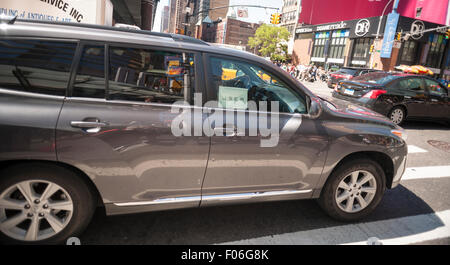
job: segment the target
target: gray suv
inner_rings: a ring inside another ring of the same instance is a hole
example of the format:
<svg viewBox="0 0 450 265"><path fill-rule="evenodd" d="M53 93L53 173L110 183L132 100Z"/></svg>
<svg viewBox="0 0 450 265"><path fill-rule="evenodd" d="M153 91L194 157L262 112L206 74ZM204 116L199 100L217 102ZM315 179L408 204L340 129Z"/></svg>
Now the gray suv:
<svg viewBox="0 0 450 265"><path fill-rule="evenodd" d="M339 220L352 221L363 218L375 209L386 189L397 186L405 169L407 150L404 131L382 116L367 109L339 101L320 98L270 62L249 53L218 47L186 36L98 26L6 19L1 20L0 34L0 237L2 241L18 243L55 243L80 234L89 223L96 208L100 205L110 215L227 204L300 199L315 199L330 216Z"/></svg>

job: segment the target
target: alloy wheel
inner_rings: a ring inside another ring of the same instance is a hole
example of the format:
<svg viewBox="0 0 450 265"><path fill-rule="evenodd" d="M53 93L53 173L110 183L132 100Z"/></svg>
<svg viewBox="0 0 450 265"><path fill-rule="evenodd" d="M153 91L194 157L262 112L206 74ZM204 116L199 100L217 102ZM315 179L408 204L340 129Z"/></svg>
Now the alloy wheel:
<svg viewBox="0 0 450 265"><path fill-rule="evenodd" d="M375 196L377 189L377 183L375 177L371 173L367 171L360 170L352 172L342 179L337 188L336 191L335 199L338 206L342 211L349 213L355 213L360 211L364 209L371 203Z"/></svg>
<svg viewBox="0 0 450 265"><path fill-rule="evenodd" d="M391 112L390 117L391 121L398 125L399 124L403 121L404 115L403 109L397 108Z"/></svg>
<svg viewBox="0 0 450 265"><path fill-rule="evenodd" d="M74 207L72 199L67 191L60 186L52 182L44 180L27 180L15 184L6 189L0 196L0 230L6 235L14 239L24 241L37 241L49 238L61 232L68 224L72 217Z"/></svg>

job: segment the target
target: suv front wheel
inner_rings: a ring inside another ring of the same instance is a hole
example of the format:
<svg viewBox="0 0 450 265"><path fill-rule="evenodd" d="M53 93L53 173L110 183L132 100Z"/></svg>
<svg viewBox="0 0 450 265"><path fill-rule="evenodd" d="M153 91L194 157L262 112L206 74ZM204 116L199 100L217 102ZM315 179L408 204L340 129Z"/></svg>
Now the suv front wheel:
<svg viewBox="0 0 450 265"><path fill-rule="evenodd" d="M70 237L78 235L89 224L95 209L94 196L87 184L71 171L58 167L54 167L44 164L28 164L24 166L13 166L0 172L0 240L14 243L41 244L62 243Z"/></svg>
<svg viewBox="0 0 450 265"><path fill-rule="evenodd" d="M341 221L355 221L364 218L372 212L380 202L385 190L385 174L381 167L375 161L368 159L357 159L355 160L346 162L340 166L331 174L330 178L325 185L322 191L321 196L318 201L320 206L332 217Z"/></svg>

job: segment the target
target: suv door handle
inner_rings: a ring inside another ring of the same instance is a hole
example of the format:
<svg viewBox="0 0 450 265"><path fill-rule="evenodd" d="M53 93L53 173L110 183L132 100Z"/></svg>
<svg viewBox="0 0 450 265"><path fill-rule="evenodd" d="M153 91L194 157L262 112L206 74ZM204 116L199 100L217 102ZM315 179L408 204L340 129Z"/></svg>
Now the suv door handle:
<svg viewBox="0 0 450 265"><path fill-rule="evenodd" d="M79 121L71 121L71 126L77 128L89 128L104 127L108 125L107 123L101 122L97 122Z"/></svg>
<svg viewBox="0 0 450 265"><path fill-rule="evenodd" d="M72 121L71 120L70 125L75 128L79 128L83 129L83 131L90 133L96 133L100 131L102 127L104 127L108 126L108 123L98 121Z"/></svg>

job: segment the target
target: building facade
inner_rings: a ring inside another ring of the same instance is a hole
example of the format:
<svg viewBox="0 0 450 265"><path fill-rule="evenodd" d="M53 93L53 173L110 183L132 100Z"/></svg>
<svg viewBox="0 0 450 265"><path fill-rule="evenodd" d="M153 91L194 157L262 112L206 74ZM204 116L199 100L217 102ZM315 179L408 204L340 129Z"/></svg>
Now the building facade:
<svg viewBox="0 0 450 265"><path fill-rule="evenodd" d="M237 19L236 15L233 10L230 9L229 13L228 13L226 18L220 19L213 21L208 17L203 20L203 22L199 28L197 37L203 40L208 42L222 44L231 45L240 49L250 51L251 48L248 45L248 41L250 37L254 36L255 33L260 24L254 23L245 22Z"/></svg>
<svg viewBox="0 0 450 265"><path fill-rule="evenodd" d="M299 16L299 8L301 4L301 0L283 0L283 3L281 13L282 16L280 26L286 28L293 36L295 29Z"/></svg>
<svg viewBox="0 0 450 265"><path fill-rule="evenodd" d="M160 32L168 33L169 27L169 19L170 11L169 6L164 6L162 11L161 20L160 28Z"/></svg>
<svg viewBox="0 0 450 265"><path fill-rule="evenodd" d="M428 31L424 33L420 32L445 26L446 16L437 16L431 21L426 21L417 17L427 18L425 11L431 7L426 3L434 3L425 1L412 1L400 0L397 10L403 11L413 9L420 12L412 17L404 16L401 12L396 15L382 15L383 10L389 10L390 5L380 9L378 5L374 9L379 13L374 16L363 16L369 14L373 14L374 10L367 10L368 5L361 5L361 12L349 11L350 14L332 14L328 20L333 20L338 17L356 16L357 18L310 25L300 22L295 32L295 41L292 55L294 63L308 64L312 63L329 68L336 68L347 66L373 68L387 71L394 70L396 66L403 64L410 65L422 65L432 70L437 77L450 79L449 59L449 41L445 39L445 29ZM313 16L310 21L326 21L324 16ZM403 37L400 41L395 39L399 32ZM304 14L299 16L299 22L308 16ZM316 7L323 2L316 0ZM448 1L444 0L447 4L444 9L448 9ZM408 32L409 39L404 39ZM343 3L347 0L335 1ZM303 4L312 1L302 1ZM417 7L420 3L421 11ZM302 7L302 13L306 10ZM305 9L310 10L311 6Z"/></svg>

